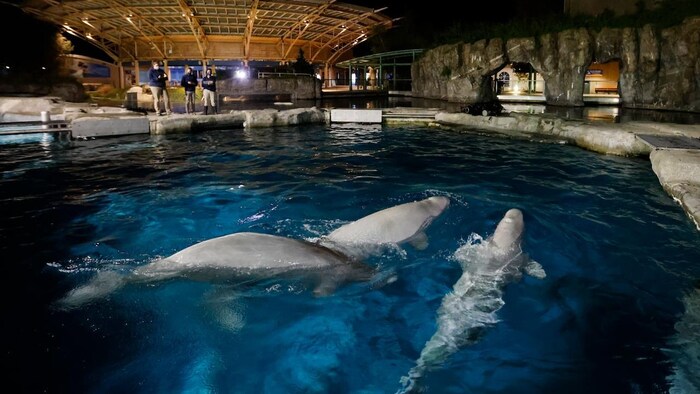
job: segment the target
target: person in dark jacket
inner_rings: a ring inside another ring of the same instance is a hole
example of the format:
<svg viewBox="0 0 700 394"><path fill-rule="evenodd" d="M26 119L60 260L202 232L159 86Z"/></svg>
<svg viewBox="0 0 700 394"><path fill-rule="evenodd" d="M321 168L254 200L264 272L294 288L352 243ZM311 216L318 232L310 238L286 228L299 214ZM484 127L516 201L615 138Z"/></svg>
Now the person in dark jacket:
<svg viewBox="0 0 700 394"><path fill-rule="evenodd" d="M162 98L164 105L164 110L168 116L172 113L169 100L169 97L166 86L166 82L168 79L168 75L160 67L158 62L154 60L153 66L149 71L149 85L153 95L155 114L162 115L159 104Z"/></svg>
<svg viewBox="0 0 700 394"><path fill-rule="evenodd" d="M216 114L216 76L212 74L212 70L207 68L206 72L206 76L202 78L203 97L204 105L204 115L208 114L208 110L210 105L212 108L212 114Z"/></svg>
<svg viewBox="0 0 700 394"><path fill-rule="evenodd" d="M195 94L196 88L198 84L197 76L190 67L186 67L185 73L181 80L181 85L185 90L185 107L186 113L195 113Z"/></svg>

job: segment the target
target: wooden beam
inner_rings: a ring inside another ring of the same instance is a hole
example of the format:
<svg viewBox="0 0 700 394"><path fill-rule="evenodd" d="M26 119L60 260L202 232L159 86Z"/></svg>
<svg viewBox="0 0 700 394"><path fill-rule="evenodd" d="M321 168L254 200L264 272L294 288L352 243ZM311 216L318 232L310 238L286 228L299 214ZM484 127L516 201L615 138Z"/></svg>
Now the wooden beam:
<svg viewBox="0 0 700 394"><path fill-rule="evenodd" d="M361 41L369 37L368 32L364 33L355 31L349 31L346 35L354 34L355 38L349 41L346 41L341 47L342 51L341 54L348 49L355 45L355 41L359 39L359 34L364 34L365 38ZM368 12L357 16L346 22L345 26L347 27L347 23L351 23L366 17L375 13L374 9L372 12ZM331 40L327 41L323 46L319 47L319 54L322 49L326 47L330 49L330 44L335 41ZM342 42L341 37L345 31L341 31L341 33L337 35L338 42ZM335 27L336 29L341 27L345 24L341 24ZM310 61L314 61L316 57L312 57ZM340 56L339 53L337 56L333 56L337 59ZM372 26L366 27L371 28ZM332 59L327 60L331 61Z"/></svg>
<svg viewBox="0 0 700 394"><path fill-rule="evenodd" d="M374 32L373 27L382 24L391 27L393 22L377 10L345 3L340 0L219 0L212 1L192 0L25 0L18 7L42 19L61 26L67 23L76 34L103 50L124 60L136 58L151 59L180 59L187 55L193 58L252 60L292 60L301 46L310 53L306 57L313 62L328 62L328 56L340 57L334 50L345 51ZM271 51L269 41L275 41L276 51ZM223 43L233 43L230 51ZM348 27L343 32L341 25Z"/></svg>
<svg viewBox="0 0 700 394"><path fill-rule="evenodd" d="M244 60L246 64L249 59L250 49L250 41L252 36L255 20L257 17L257 11L259 0L253 0L248 17L244 34Z"/></svg>
<svg viewBox="0 0 700 394"><path fill-rule="evenodd" d="M205 32L201 26L198 20L195 16L194 12L187 4L184 0L177 0L183 12L183 16L185 17L196 40L200 53L201 58L205 60L206 56L207 40Z"/></svg>
<svg viewBox="0 0 700 394"><path fill-rule="evenodd" d="M160 54L163 58L167 57L164 52L160 50L156 44L151 40L149 39L147 34L142 30L141 25L142 21L144 23L151 29L157 33L165 40L165 36L156 26L149 22L147 18L135 13L120 0L108 0L107 3L112 4L113 8L117 9L123 13L126 20L140 33L142 37L146 38L150 43ZM139 24L138 26L134 23L134 19L138 20Z"/></svg>
<svg viewBox="0 0 700 394"><path fill-rule="evenodd" d="M335 0L328 0L326 3L316 8L313 12L308 14L304 19L298 21L295 25L290 28L289 32L283 36L280 40L284 43L284 39L289 37L294 30L299 28L303 26L293 41L289 46L287 50L283 55L283 59L288 57L291 50L297 42L303 35L303 34L308 28L331 4L335 2Z"/></svg>

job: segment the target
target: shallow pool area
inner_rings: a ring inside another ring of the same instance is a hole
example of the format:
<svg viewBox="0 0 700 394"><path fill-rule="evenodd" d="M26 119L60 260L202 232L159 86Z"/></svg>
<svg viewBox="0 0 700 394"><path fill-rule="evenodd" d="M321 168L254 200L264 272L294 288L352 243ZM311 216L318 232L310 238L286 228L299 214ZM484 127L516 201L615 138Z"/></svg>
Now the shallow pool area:
<svg viewBox="0 0 700 394"><path fill-rule="evenodd" d="M7 307L3 349L8 367L6 385L16 384L25 392L140 393L394 393L399 391L441 321L465 335L450 338L415 383L427 393L691 393L700 388L697 335L699 324L700 234L680 206L663 190L647 159L602 155L559 143L489 136L474 130L346 124L214 131L161 136L145 135L81 141L38 137L0 141L0 236L5 268L3 289ZM57 307L56 301L105 271L127 276L136 269L204 240L232 233L253 232L314 241L340 227L380 210L432 196L448 196L451 205L426 228L428 242L423 249L408 244L380 249L363 260L378 272L372 280L342 284L329 296L316 296L312 285L299 278L249 281L174 279L151 283L129 283L72 310ZM526 273L480 292L477 285L457 299L466 308L446 309L440 305L466 269L476 269L486 262L474 254L455 253L490 236L510 208L522 210L525 228L521 245L523 255L542 266L544 278Z"/></svg>

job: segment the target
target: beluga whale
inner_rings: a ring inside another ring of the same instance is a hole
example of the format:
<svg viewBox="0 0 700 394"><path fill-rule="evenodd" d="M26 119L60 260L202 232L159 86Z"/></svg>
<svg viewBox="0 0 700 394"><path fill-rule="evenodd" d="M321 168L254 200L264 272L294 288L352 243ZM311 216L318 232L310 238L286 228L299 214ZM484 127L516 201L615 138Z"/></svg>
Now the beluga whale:
<svg viewBox="0 0 700 394"><path fill-rule="evenodd" d="M331 241L325 242L290 238L282 236L250 232L233 233L199 242L164 258L158 259L125 273L109 270L100 271L85 284L72 290L56 304L62 309L72 309L107 296L127 284L152 283L180 279L227 284L253 283L276 278L301 280L310 283L316 296L325 296L333 293L338 286L348 283L370 281L377 284L391 280L391 277L366 264L345 246L340 247L342 240L360 240L365 244L382 244L388 242L403 242L424 237L424 231L434 218L450 203L446 197L431 197L423 201L405 204L378 212L341 227L329 235Z"/></svg>
<svg viewBox="0 0 700 394"><path fill-rule="evenodd" d="M320 239L321 243L332 248L345 251L358 257L364 257L370 254L376 254L382 247L407 243L420 250L425 249L428 245L428 238L425 231L435 219L443 213L450 203L449 198L444 196L432 196L422 200L405 203L381 210L340 227Z"/></svg>
<svg viewBox="0 0 700 394"><path fill-rule="evenodd" d="M67 308L76 307L107 295L128 283L151 283L177 279L185 279L215 283L234 284L238 282L250 283L258 280L274 278L302 278L312 282L315 295L329 295L339 284L354 281L368 281L374 273L374 269L368 265L332 249L308 241L263 233L240 232L209 239L190 246L169 256L138 267L126 275L111 271L101 271L86 284L71 291L59 301L59 305Z"/></svg>
<svg viewBox="0 0 700 394"><path fill-rule="evenodd" d="M437 330L425 344L413 368L400 380L402 387L397 393L408 393L423 392L425 388L421 381L428 371L439 367L452 355L462 348L478 341L485 330L498 322L497 312L504 304L502 297L503 290L508 283L519 280L524 272L542 280L546 275L540 264L530 259L521 247L524 229L523 212L516 208L508 210L497 226L493 234L482 242L481 238L477 237L458 248L454 255L455 260L460 263L463 272L449 293L444 296L437 312Z"/></svg>

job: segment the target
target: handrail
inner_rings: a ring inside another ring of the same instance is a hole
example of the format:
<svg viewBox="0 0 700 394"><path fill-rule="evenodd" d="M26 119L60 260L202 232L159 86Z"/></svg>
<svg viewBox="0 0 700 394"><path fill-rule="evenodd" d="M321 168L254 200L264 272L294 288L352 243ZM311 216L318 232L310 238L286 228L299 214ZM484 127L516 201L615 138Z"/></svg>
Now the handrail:
<svg viewBox="0 0 700 394"><path fill-rule="evenodd" d="M345 68L349 67L352 65L367 65L384 64L391 65L398 64L400 63L391 62L391 59L410 56L413 58L411 62L406 65L410 65L414 59L424 51L424 49L407 49L405 50L400 50L380 53L368 55L347 60L335 63L335 66Z"/></svg>
<svg viewBox="0 0 700 394"><path fill-rule="evenodd" d="M258 79L274 77L300 76L310 76L312 75L307 73L285 72L258 72Z"/></svg>

